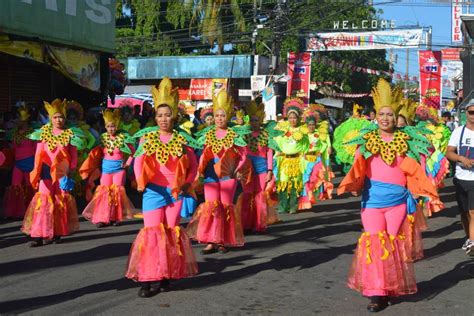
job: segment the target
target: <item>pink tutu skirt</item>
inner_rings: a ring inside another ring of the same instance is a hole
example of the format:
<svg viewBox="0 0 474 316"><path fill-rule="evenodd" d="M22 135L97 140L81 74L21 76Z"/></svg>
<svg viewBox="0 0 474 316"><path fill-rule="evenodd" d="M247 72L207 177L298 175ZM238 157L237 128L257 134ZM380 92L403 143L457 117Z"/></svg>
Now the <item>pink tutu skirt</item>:
<svg viewBox="0 0 474 316"><path fill-rule="evenodd" d="M417 293L417 289L413 262L410 261L405 249L405 241L403 235L395 236L388 236L386 232L382 232L372 235L368 233L362 233L352 262L347 283L350 288L360 292L365 296L397 296Z"/></svg>
<svg viewBox="0 0 474 316"><path fill-rule="evenodd" d="M65 191L56 194L48 194L37 192L34 196L26 212L21 231L34 238L41 238L50 239L57 236L64 236L69 235L79 229L79 225L76 202L73 196Z"/></svg>
<svg viewBox="0 0 474 316"><path fill-rule="evenodd" d="M126 272L126 277L135 281L140 282L158 281L164 279L179 279L195 275L198 271L196 260L191 247L190 241L185 231L179 226L172 228L165 227L162 223L158 226L150 227L145 227L141 229L132 245L129 256Z"/></svg>
<svg viewBox="0 0 474 316"><path fill-rule="evenodd" d="M187 230L189 237L196 240L201 243L210 243L228 246L244 246L244 241L243 230L241 222L241 216L238 209L234 209L233 205L224 205L218 201L209 201L201 204L197 209L193 217L187 226Z"/></svg>
<svg viewBox="0 0 474 316"><path fill-rule="evenodd" d="M3 216L11 218L23 219L27 208L34 195L34 191L31 185L12 185L6 189L4 199L5 212Z"/></svg>
<svg viewBox="0 0 474 316"><path fill-rule="evenodd" d="M427 226L426 219L423 213L422 207L418 204L417 211L412 215L408 215L401 227L401 231L403 236L405 236L405 246L407 255L409 260L414 262L420 260L424 257L422 234L422 232L427 230Z"/></svg>
<svg viewBox="0 0 474 316"><path fill-rule="evenodd" d="M118 186L113 184L109 186L99 185L96 190L92 199L85 208L82 214L85 218L95 224L100 223L120 222L125 218L129 219L133 218L133 205L126 194L124 186Z"/></svg>
<svg viewBox="0 0 474 316"><path fill-rule="evenodd" d="M268 225L276 223L280 221L275 208L277 202L270 198L267 192L245 193L241 193L237 201L236 208L241 213L242 219L242 225L244 230L252 230L258 232L262 232L266 231Z"/></svg>

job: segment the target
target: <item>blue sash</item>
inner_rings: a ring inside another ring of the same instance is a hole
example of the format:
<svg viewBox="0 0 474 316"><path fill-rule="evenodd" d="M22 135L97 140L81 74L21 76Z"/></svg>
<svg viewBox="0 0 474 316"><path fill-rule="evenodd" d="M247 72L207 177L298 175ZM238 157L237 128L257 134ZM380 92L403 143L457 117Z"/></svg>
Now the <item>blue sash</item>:
<svg viewBox="0 0 474 316"><path fill-rule="evenodd" d="M116 173L124 169L122 167L123 160L111 160L103 159L102 162L102 172L105 174L111 174Z"/></svg>
<svg viewBox="0 0 474 316"><path fill-rule="evenodd" d="M143 204L142 206L143 212L149 211L169 205L177 201L171 194L171 189L166 187L161 186L152 183L148 183L145 189L143 196ZM181 199L181 197L178 198Z"/></svg>
<svg viewBox="0 0 474 316"><path fill-rule="evenodd" d="M362 208L382 208L400 205L406 203L407 205L407 213L412 214L416 212L416 201L408 190L403 186L372 180L366 178L364 188L362 195L362 203L361 201Z"/></svg>
<svg viewBox="0 0 474 316"><path fill-rule="evenodd" d="M49 166L43 163L42 165L40 179L45 180L52 180L51 174L51 170Z"/></svg>
<svg viewBox="0 0 474 316"><path fill-rule="evenodd" d="M214 166L219 160L219 158L215 158L211 160L210 160L207 165L205 170L204 177L204 183L212 183L219 182L223 180L227 180L231 178L228 176L226 176L222 178L218 178L217 174L215 173Z"/></svg>
<svg viewBox="0 0 474 316"><path fill-rule="evenodd" d="M75 181L71 178L65 176L59 179L59 188L65 191L71 191L73 190L75 185ZM49 166L45 164L42 165L42 166L40 179L45 180L52 180L51 174L51 170Z"/></svg>
<svg viewBox="0 0 474 316"><path fill-rule="evenodd" d="M251 162L251 163L256 174L262 174L267 172L268 171L267 160L265 157L249 155L246 157L248 157Z"/></svg>
<svg viewBox="0 0 474 316"><path fill-rule="evenodd" d="M33 170L34 166L34 156L33 156L18 160L15 161L15 167L16 167L22 171L25 172L30 172Z"/></svg>
<svg viewBox="0 0 474 316"><path fill-rule="evenodd" d="M197 200L196 200L192 197L186 194L184 196L183 194L183 199L181 211L181 217L186 218L190 218L193 214L195 210L197 207Z"/></svg>

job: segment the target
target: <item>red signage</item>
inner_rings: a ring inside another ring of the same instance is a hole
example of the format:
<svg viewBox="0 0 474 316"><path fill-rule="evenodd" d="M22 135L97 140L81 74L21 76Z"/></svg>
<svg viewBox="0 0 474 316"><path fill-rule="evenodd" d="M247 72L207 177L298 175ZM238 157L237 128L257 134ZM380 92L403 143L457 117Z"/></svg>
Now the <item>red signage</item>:
<svg viewBox="0 0 474 316"><path fill-rule="evenodd" d="M440 108L441 94L441 51L419 51L420 79L420 103L433 108L438 109Z"/></svg>
<svg viewBox="0 0 474 316"><path fill-rule="evenodd" d="M212 98L212 89L213 79L191 79L191 81L189 91L189 98L187 99L194 100L211 100Z"/></svg>
<svg viewBox="0 0 474 316"><path fill-rule="evenodd" d="M287 84L287 96L297 96L303 98L306 102L309 98L310 89L311 61L311 52L298 53L294 53L290 52L288 56L288 74L291 78Z"/></svg>
<svg viewBox="0 0 474 316"><path fill-rule="evenodd" d="M459 48L450 48L446 49L443 49L441 50L442 54L442 60L452 60L457 61L461 60L460 57L460 53L461 49Z"/></svg>

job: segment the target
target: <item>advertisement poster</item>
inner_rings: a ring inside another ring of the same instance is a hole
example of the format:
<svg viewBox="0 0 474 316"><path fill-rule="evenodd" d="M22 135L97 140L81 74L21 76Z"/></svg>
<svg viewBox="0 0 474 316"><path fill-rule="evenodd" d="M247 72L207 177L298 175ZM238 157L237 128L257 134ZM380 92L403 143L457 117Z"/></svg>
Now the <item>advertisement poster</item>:
<svg viewBox="0 0 474 316"><path fill-rule="evenodd" d="M420 79L420 103L424 104L430 107L440 110L441 94L441 51L419 51Z"/></svg>
<svg viewBox="0 0 474 316"><path fill-rule="evenodd" d="M297 53L290 52L288 55L287 73L291 78L287 83L287 96L296 96L309 99L310 89L311 67L311 52Z"/></svg>
<svg viewBox="0 0 474 316"><path fill-rule="evenodd" d="M442 70L441 74L442 78L442 95L443 99L453 99L457 97L454 93L455 87L455 80L462 80L463 63L460 59L460 49L456 48L452 48L448 49L442 49Z"/></svg>
<svg viewBox="0 0 474 316"><path fill-rule="evenodd" d="M212 79L191 79L189 91L189 99L192 100L211 100L212 98Z"/></svg>

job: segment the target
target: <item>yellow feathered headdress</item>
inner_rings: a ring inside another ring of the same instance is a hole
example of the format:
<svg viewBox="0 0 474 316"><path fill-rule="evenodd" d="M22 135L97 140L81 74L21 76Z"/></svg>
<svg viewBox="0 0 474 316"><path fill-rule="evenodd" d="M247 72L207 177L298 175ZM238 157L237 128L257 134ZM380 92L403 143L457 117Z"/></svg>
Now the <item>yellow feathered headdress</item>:
<svg viewBox="0 0 474 316"><path fill-rule="evenodd" d="M415 117L416 107L416 103L409 99L402 99L400 103L401 104L401 108L399 112L399 115L403 116L406 120L408 125L412 125L412 123Z"/></svg>
<svg viewBox="0 0 474 316"><path fill-rule="evenodd" d="M352 110L353 115L351 116L356 117L360 117L361 113L363 109L363 106L360 105L356 103L354 103L353 106L353 112Z"/></svg>
<svg viewBox="0 0 474 316"><path fill-rule="evenodd" d="M213 110L214 114L215 114L217 110L223 110L225 111L227 120L229 120L232 116L233 105L233 101L232 97L228 96L227 91L223 90L222 90L217 94L218 95L213 97Z"/></svg>
<svg viewBox="0 0 474 316"><path fill-rule="evenodd" d="M384 107L390 107L397 116L401 107L400 102L403 96L402 92L399 87L392 89L389 83L384 79L380 78L376 86L372 90L372 96L374 104L374 108L377 113L380 109Z"/></svg>
<svg viewBox="0 0 474 316"><path fill-rule="evenodd" d="M258 104L254 101L251 101L247 106L246 110L250 118L255 117L256 117L261 121L263 121L265 117L265 107L263 103Z"/></svg>
<svg viewBox="0 0 474 316"><path fill-rule="evenodd" d="M65 99L61 101L59 98L58 98L49 103L46 101L44 101L44 105L46 110L47 111L50 118L55 114L58 113L62 114L66 119L66 115L67 103Z"/></svg>
<svg viewBox="0 0 474 316"><path fill-rule="evenodd" d="M29 120L28 119L30 118L30 114L26 106L24 105L22 105L18 107L19 119L24 122Z"/></svg>
<svg viewBox="0 0 474 316"><path fill-rule="evenodd" d="M164 77L160 83L158 89L156 86L152 87L152 94L154 102L154 106L156 110L160 105L167 105L171 108L173 118L176 118L178 113L178 107L179 99L178 88L173 88L171 80L167 77Z"/></svg>
<svg viewBox="0 0 474 316"><path fill-rule="evenodd" d="M105 124L106 125L109 123L114 123L114 125L118 128L120 122L121 116L120 110L118 109L113 110L111 109L107 109L102 113Z"/></svg>
<svg viewBox="0 0 474 316"><path fill-rule="evenodd" d="M238 109L240 110L237 110L235 114L237 118L242 119L245 117L245 113L242 109Z"/></svg>

